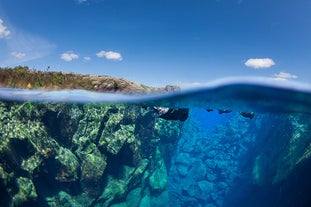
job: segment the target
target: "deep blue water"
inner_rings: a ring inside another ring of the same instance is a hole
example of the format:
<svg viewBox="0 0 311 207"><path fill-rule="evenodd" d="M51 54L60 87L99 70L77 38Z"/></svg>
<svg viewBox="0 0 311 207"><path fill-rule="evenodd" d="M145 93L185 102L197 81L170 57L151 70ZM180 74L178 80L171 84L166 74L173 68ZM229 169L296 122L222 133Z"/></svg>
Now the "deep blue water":
<svg viewBox="0 0 311 207"><path fill-rule="evenodd" d="M167 189L169 200L166 204L154 204L150 206L203 207L284 206L311 206L311 180L310 176L311 170L311 117L311 86L302 84L281 82L259 81L236 81L218 82L204 88L180 92L175 94L147 96L131 96L111 94L101 94L84 91L68 91L50 92L23 90L0 89L0 99L13 101L50 101L76 103L86 103L90 102L136 104L144 106L164 106L174 108L190 108L188 119L183 124L181 134L173 154L166 166L168 177ZM253 119L241 116L240 112L255 112ZM220 114L218 109L229 109L233 112ZM213 109L210 113L205 109Z"/></svg>

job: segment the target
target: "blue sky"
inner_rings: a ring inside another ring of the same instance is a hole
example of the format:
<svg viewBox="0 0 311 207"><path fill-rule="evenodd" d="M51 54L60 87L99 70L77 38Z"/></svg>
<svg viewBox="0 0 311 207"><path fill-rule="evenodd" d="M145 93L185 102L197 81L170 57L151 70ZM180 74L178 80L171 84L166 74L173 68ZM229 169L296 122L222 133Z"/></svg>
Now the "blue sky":
<svg viewBox="0 0 311 207"><path fill-rule="evenodd" d="M0 67L12 67L18 65L24 65L40 70L50 70L101 75L107 75L124 78L147 85L160 86L171 84L186 86L201 84L220 78L231 76L256 76L273 77L277 79L291 79L297 81L311 83L311 0L305 0L191 0L34 0L0 0Z"/></svg>

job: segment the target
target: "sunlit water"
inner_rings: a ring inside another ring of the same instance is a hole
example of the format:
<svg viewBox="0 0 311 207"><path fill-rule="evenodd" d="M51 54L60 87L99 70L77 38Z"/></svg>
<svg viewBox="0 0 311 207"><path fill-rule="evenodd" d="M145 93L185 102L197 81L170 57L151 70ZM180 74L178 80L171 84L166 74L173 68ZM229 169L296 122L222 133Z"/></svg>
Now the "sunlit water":
<svg viewBox="0 0 311 207"><path fill-rule="evenodd" d="M130 189L123 195L109 203L107 198L103 198L103 194L96 194L88 204L83 204L80 178L72 178L78 180L72 183L79 190L75 191L66 187L42 187L42 180L32 177L38 169L35 169L33 174L28 174L11 166L10 162L14 162L16 154L10 154L10 160L6 160L8 155L7 150L2 147L0 151L1 197L0 206L9 205L16 197L10 185L17 185L17 177L25 177L33 180L37 193L29 205L53 206L52 202L60 198L60 192L67 192L72 197L65 202L64 206L135 206L139 207L156 206L182 206L207 207L234 206L238 207L249 206L311 206L311 179L309 175L311 171L311 89L309 85L295 83L279 82L268 80L232 80L214 82L206 87L169 94L148 96L136 95L104 94L80 90L47 92L43 91L11 89L0 88L0 98L7 108L13 103L17 104L51 102L83 105L90 103L103 103L129 106L134 105L152 111L153 106L163 106L171 108L189 108L189 118L185 121L167 121L168 125L173 123L179 126L181 130L175 142L168 141L165 133L157 135L160 140L158 148L162 148L161 155L165 165L167 180L166 188L155 191L149 190L148 183L136 184L142 189L138 194L136 203L128 201ZM106 179L95 182L104 182L98 190L102 193L110 183ZM124 154L112 162L121 162L126 165L127 154ZM57 126L57 131L63 126L42 120L47 123L52 131ZM254 112L254 118L243 117L240 112ZM9 176L10 172L16 181L8 183L4 176ZM2 142L5 142L7 134L2 129L1 136ZM62 144L63 147L77 153L69 144ZM2 127L11 122L1 118ZM219 109L229 109L230 113L219 113ZM108 169L103 176L114 173L113 169ZM23 153L23 148L19 146L18 152ZM129 131L134 136L140 132ZM44 170L54 170L47 166ZM166 146L170 142L170 150ZM209 112L205 109L214 109ZM148 126L148 121L143 122ZM65 119L60 122L65 123Z"/></svg>

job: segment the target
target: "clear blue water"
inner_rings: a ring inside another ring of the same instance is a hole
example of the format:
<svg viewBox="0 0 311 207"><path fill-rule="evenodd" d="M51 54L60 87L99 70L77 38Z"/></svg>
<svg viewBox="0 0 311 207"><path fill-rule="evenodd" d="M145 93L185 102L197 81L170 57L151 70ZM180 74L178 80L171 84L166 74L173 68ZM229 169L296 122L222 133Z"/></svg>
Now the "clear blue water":
<svg viewBox="0 0 311 207"><path fill-rule="evenodd" d="M162 106L173 108L190 108L189 116L186 121L180 122L181 126L180 134L169 155L162 154L165 164L168 181L164 193L150 192L151 201L146 202L144 195L146 191L142 191L140 200L135 206L144 206L207 207L280 206L311 206L311 179L309 175L311 171L311 89L310 85L282 82L274 82L270 80L232 80L212 83L207 87L170 94L147 96L136 95L102 94L79 90L50 92L27 90L0 89L0 101L16 101L23 103L27 101L42 102L65 102L69 104L77 103L82 104L93 102L132 105L145 107ZM253 119L241 116L240 112L255 112ZM114 206L125 206L124 198L119 198L120 204L114 202ZM230 113L219 114L218 109L231 109ZM159 136L161 142L167 142L165 134ZM114 162L126 162L126 155L119 155L124 157ZM94 201L90 206L102 206L99 201ZM4 189L0 189L3 194L14 194ZM205 109L213 109L210 113ZM2 168L6 164L2 161ZM1 134L2 138L7 135ZM6 186L2 183L0 187ZM180 121L171 121L175 123Z"/></svg>

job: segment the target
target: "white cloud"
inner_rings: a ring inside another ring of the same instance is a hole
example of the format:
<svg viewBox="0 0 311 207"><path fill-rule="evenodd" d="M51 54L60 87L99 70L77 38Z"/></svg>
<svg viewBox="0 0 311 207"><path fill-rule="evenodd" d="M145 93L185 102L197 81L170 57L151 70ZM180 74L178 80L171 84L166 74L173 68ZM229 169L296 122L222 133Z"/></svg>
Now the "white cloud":
<svg viewBox="0 0 311 207"><path fill-rule="evenodd" d="M78 59L79 56L72 51L69 51L61 54L61 59L65 61L69 62L75 59Z"/></svg>
<svg viewBox="0 0 311 207"><path fill-rule="evenodd" d="M104 57L109 60L121 61L123 59L120 53L115 52L111 51L105 52L107 51L101 51L97 53L96 52L97 57L101 58Z"/></svg>
<svg viewBox="0 0 311 207"><path fill-rule="evenodd" d="M3 21L0 17L0 40L2 38L6 38L10 36L11 33L10 30L8 30L6 26L3 25Z"/></svg>
<svg viewBox="0 0 311 207"><path fill-rule="evenodd" d="M87 56L82 58L86 61L90 61L91 59L91 57L87 57Z"/></svg>
<svg viewBox="0 0 311 207"><path fill-rule="evenodd" d="M298 78L297 76L286 72L281 72L277 74L272 75L274 76L274 79L279 80L283 80L294 79Z"/></svg>
<svg viewBox="0 0 311 207"><path fill-rule="evenodd" d="M27 55L25 53L17 52L15 51L10 54L16 58L21 59L25 57Z"/></svg>
<svg viewBox="0 0 311 207"><path fill-rule="evenodd" d="M268 58L250 58L252 59L248 59L245 63L244 62L245 66L250 67L256 69L270 68L271 66L275 65L275 63L272 59Z"/></svg>

